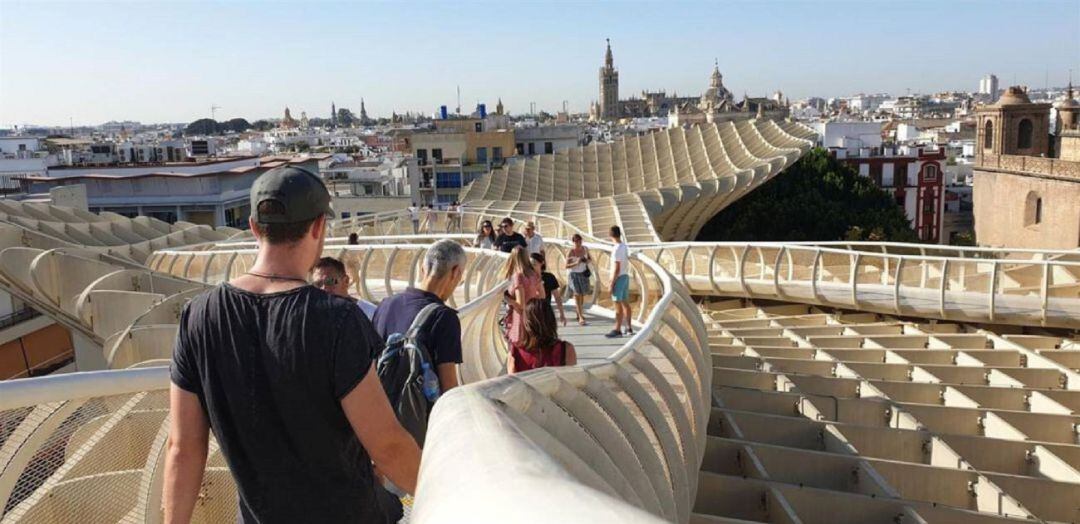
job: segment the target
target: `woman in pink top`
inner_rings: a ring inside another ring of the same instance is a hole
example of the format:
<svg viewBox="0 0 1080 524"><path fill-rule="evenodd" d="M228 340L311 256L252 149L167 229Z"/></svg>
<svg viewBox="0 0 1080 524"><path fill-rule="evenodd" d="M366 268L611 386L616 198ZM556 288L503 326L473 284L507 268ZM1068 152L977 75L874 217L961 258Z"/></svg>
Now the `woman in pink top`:
<svg viewBox="0 0 1080 524"><path fill-rule="evenodd" d="M505 300L510 309L507 325L507 337L511 345L518 344L522 339L524 332L522 316L527 303L534 298L541 298L545 296L541 277L531 262L527 249L520 247L515 247L510 254L505 275L510 281L508 292Z"/></svg>

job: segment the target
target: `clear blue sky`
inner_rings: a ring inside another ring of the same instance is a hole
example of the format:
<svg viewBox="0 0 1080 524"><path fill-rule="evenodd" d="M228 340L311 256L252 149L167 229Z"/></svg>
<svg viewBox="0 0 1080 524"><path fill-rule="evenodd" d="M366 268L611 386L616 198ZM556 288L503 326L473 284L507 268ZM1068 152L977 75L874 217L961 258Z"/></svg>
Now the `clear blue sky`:
<svg viewBox="0 0 1080 524"><path fill-rule="evenodd" d="M571 110L584 110L597 95L597 68L602 64L604 37L611 37L623 96L645 89L665 89L683 94L700 94L717 57L727 86L736 94L762 95L780 88L792 98L874 92L975 90L983 73L996 72L1003 86L1016 82L1036 86L1065 84L1070 67L1080 83L1080 0L978 1L936 1L618 2L422 2L418 3L244 2L62 2L0 0L0 128L20 124L91 124L126 119L148 122L184 122L210 115L211 104L221 106L217 118L279 116L286 105L297 115L327 116L331 101L358 112L362 96L372 116L388 116L392 110L434 111L440 103L455 106L455 86L461 85L463 110L482 100L492 106L500 95L510 112L526 112L530 101L551 111L567 100Z"/></svg>

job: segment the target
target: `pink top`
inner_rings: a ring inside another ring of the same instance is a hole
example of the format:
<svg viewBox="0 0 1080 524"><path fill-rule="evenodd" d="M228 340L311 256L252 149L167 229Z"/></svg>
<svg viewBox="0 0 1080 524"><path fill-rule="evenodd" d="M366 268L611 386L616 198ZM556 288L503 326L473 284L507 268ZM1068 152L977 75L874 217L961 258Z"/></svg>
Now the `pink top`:
<svg viewBox="0 0 1080 524"><path fill-rule="evenodd" d="M545 297L542 281L539 275L532 277L527 277L522 273L517 273L511 278L511 282L508 290L513 298L516 299L518 289L523 290L524 298L522 305L527 304L529 300ZM517 310L512 310L510 316L510 322L507 334L510 343L515 345L519 343L523 335L524 329L524 324L522 315Z"/></svg>

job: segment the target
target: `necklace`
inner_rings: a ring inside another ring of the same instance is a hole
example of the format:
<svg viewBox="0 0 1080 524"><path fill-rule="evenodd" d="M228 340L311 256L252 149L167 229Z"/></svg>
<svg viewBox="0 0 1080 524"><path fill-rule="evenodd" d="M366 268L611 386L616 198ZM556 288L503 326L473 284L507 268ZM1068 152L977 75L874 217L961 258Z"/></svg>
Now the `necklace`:
<svg viewBox="0 0 1080 524"><path fill-rule="evenodd" d="M246 274L253 276L262 278L270 280L275 280L290 281L301 282L307 284L307 280L302 278L265 274L261 273L252 271L248 271Z"/></svg>

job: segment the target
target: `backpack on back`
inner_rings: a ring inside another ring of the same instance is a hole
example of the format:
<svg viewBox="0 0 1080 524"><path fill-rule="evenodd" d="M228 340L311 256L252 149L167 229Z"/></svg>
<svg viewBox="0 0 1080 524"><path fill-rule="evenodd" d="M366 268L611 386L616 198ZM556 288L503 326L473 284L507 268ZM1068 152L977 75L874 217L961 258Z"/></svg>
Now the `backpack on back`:
<svg viewBox="0 0 1080 524"><path fill-rule="evenodd" d="M376 370L390 403L400 423L415 439L422 448L428 420L432 405L442 392L439 383L429 351L418 339L418 334L440 305L432 303L426 306L419 312L405 334L395 333L388 336L385 347L377 362Z"/></svg>

